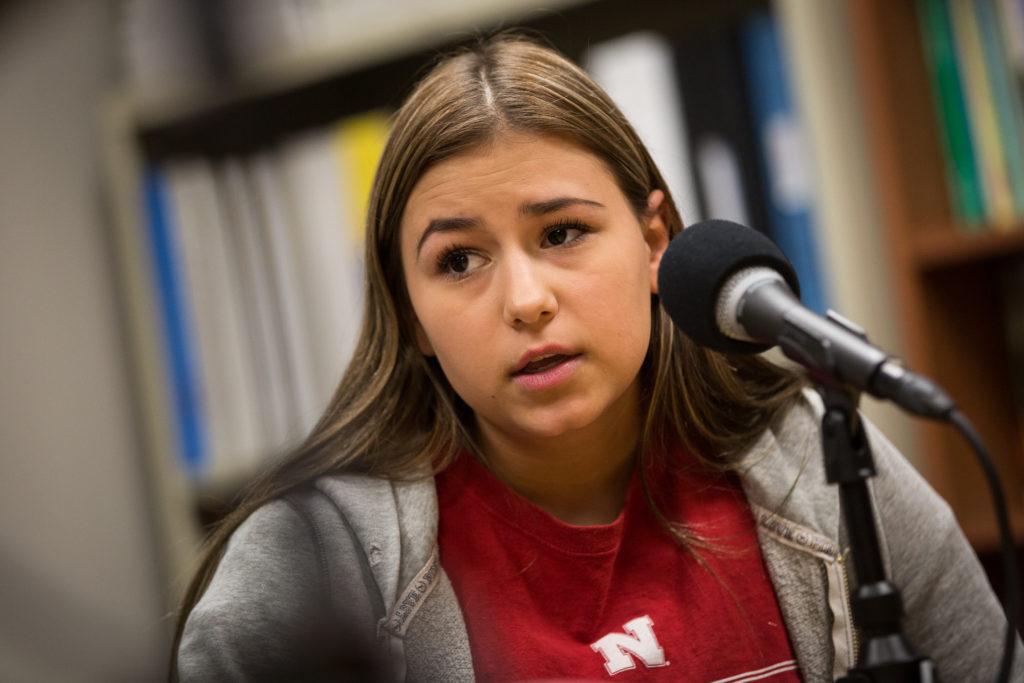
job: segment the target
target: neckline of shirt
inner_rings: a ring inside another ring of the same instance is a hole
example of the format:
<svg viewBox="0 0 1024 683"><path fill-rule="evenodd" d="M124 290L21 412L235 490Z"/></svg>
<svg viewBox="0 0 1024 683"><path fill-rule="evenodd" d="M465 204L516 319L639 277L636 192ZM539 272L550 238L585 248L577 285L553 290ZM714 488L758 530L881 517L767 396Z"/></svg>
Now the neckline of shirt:
<svg viewBox="0 0 1024 683"><path fill-rule="evenodd" d="M472 496L479 505L505 525L557 552L575 556L593 556L614 553L619 547L630 512L641 492L635 467L629 482L623 507L616 519L607 524L587 525L574 525L562 521L523 496L499 479L470 453L462 452L451 466L437 476L443 478L442 495L448 498L464 495Z"/></svg>

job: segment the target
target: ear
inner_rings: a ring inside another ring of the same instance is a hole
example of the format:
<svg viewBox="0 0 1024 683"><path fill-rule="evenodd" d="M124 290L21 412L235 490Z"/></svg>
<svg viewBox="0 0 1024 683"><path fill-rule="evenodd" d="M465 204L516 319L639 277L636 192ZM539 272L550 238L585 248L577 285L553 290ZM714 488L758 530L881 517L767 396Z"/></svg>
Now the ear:
<svg viewBox="0 0 1024 683"><path fill-rule="evenodd" d="M413 320L415 340L418 348L424 356L432 357L436 355L430 342L418 318L414 317L414 322Z"/></svg>
<svg viewBox="0 0 1024 683"><path fill-rule="evenodd" d="M661 259L669 243L668 226L663 216L665 196L663 190L657 189L651 192L648 198L646 215L647 219L644 228L644 237L649 250L650 284L652 293L658 294L658 271Z"/></svg>

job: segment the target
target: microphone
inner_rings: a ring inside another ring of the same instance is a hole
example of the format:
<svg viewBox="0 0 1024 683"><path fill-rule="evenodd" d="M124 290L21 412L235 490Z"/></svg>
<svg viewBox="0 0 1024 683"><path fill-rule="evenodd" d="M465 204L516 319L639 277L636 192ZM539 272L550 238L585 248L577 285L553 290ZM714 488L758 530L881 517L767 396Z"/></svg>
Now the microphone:
<svg viewBox="0 0 1024 683"><path fill-rule="evenodd" d="M898 359L869 343L864 330L830 310L825 318L803 306L798 298L799 285L795 270L777 246L762 233L727 220L708 220L690 226L673 238L662 258L658 275L659 295L662 306L678 328L699 345L724 353L759 353L777 344L787 357L808 369L812 377L842 383L884 400L890 400L910 412L923 417L947 419L955 404L939 387L925 377L906 370Z"/></svg>

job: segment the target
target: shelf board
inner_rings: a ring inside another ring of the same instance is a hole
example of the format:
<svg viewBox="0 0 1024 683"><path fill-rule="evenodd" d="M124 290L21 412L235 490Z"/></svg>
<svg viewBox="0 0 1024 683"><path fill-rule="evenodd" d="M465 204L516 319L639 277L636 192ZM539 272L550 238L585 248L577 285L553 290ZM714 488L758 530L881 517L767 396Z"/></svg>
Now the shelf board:
<svg viewBox="0 0 1024 683"><path fill-rule="evenodd" d="M1024 254L1024 224L1015 226L1011 229L998 231L990 228L979 232L970 232L967 228L945 226L922 232L916 236L912 244L913 256L918 269L922 271L930 271L982 262L988 260Z"/></svg>
<svg viewBox="0 0 1024 683"><path fill-rule="evenodd" d="M999 532L994 509L987 511L989 515L969 520L958 520L965 535L977 553L999 551L1001 539ZM1024 512L1019 508L1011 507L1009 511L1009 520L1015 544L1019 545L1024 544Z"/></svg>

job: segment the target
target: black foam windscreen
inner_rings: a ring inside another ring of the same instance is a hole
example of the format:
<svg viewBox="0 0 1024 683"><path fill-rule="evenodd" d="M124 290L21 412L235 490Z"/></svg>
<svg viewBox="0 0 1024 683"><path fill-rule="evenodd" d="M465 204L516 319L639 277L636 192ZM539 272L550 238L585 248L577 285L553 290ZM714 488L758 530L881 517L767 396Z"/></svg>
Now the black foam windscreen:
<svg viewBox="0 0 1024 683"><path fill-rule="evenodd" d="M717 351L733 353L756 353L766 350L770 346L729 338L721 332L716 323L716 310L720 288L730 276L742 269L755 266L765 266L778 272L798 297L799 285L794 269L778 247L765 235L755 230L730 221L714 219L700 222L686 228L672 239L661 260L658 275L659 296L662 306L679 329L696 343Z"/></svg>

